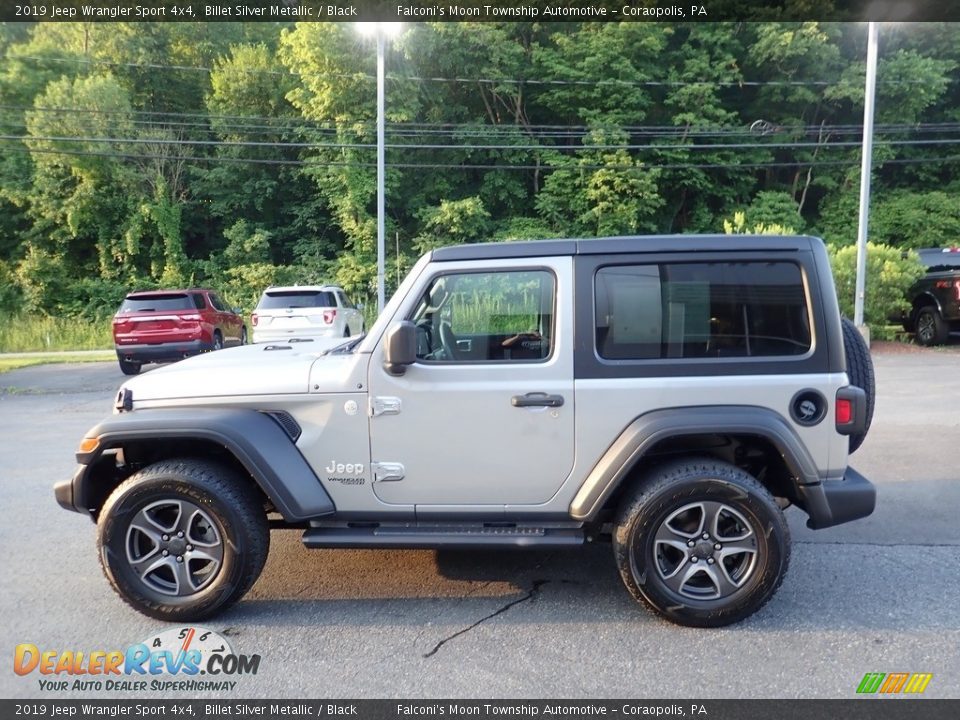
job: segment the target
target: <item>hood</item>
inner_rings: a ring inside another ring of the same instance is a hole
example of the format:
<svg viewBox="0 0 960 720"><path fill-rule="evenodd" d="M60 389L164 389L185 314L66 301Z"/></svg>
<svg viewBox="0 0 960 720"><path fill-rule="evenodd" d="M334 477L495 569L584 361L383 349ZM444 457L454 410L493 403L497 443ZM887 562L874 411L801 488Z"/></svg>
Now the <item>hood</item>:
<svg viewBox="0 0 960 720"><path fill-rule="evenodd" d="M343 360L353 356L323 356L323 351L342 342L338 339L334 342L320 344L314 342L301 344L258 344L226 349L193 357L152 370L127 381L123 386L132 392L134 402L186 398L263 395L306 394L311 388L311 368L314 364L338 366L339 372L333 367L323 373L325 390L330 391L333 383L342 389L349 373L343 366Z"/></svg>

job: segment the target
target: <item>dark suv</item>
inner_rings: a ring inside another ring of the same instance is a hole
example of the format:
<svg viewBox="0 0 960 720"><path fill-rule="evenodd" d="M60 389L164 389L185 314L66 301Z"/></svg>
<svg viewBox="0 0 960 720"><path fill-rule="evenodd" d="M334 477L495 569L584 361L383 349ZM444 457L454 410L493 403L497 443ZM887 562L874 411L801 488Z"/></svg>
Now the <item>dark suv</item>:
<svg viewBox="0 0 960 720"><path fill-rule="evenodd" d="M136 292L128 294L113 319L113 333L118 360L122 372L127 375L138 375L143 363L172 361L231 345L242 345L247 343L247 330L238 309L229 309L214 291L202 288L180 290L164 290Z"/></svg>
<svg viewBox="0 0 960 720"><path fill-rule="evenodd" d="M951 331L960 331L960 247L939 249L922 249L917 252L928 272L912 286L908 293L912 308L910 315L902 318L904 327L909 332L914 332L918 343L925 346L945 344Z"/></svg>

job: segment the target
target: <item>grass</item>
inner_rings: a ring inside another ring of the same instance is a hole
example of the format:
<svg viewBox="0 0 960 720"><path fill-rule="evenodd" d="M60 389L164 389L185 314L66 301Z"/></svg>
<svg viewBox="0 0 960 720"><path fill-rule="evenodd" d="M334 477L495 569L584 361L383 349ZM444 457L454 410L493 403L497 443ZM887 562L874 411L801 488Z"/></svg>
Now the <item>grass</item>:
<svg viewBox="0 0 960 720"><path fill-rule="evenodd" d="M102 353L80 355L67 353L61 354L39 355L27 357L0 358L0 373L6 372L25 367L44 364L61 363L101 362L115 360L115 353L106 351Z"/></svg>
<svg viewBox="0 0 960 720"><path fill-rule="evenodd" d="M13 315L5 317L0 316L0 352L31 352L112 349L113 345L111 321L107 319L94 321L76 318L58 318L34 315Z"/></svg>

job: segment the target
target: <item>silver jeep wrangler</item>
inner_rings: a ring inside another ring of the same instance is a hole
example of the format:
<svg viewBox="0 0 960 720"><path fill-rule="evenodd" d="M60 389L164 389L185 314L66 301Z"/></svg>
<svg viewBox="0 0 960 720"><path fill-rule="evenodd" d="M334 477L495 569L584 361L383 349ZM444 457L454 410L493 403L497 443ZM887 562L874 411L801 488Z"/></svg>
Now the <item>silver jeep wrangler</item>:
<svg viewBox="0 0 960 720"><path fill-rule="evenodd" d="M241 598L257 578L267 558L270 527L302 528L306 547L501 548L566 547L611 540L615 563L630 593L661 615L683 625L711 627L737 622L756 611L775 593L787 570L791 541L782 509L793 503L808 515L808 526L819 529L867 516L875 507L875 487L846 464L869 428L874 392L871 359L857 331L841 317L823 242L811 237L655 236L469 245L436 250L421 258L367 334L332 347L299 338L196 357L128 381L119 391L113 416L90 430L80 444L76 475L54 488L59 504L95 519L102 567L115 590L131 606L155 619L192 621L211 616Z"/></svg>

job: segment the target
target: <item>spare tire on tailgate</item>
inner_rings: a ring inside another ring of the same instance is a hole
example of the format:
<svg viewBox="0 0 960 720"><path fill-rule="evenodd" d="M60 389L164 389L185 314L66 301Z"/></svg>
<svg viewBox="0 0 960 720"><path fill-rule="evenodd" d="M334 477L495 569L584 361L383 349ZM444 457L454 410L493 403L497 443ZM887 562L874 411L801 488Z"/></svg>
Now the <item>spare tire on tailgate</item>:
<svg viewBox="0 0 960 720"><path fill-rule="evenodd" d="M875 379L872 359L866 342L852 321L841 318L847 374L851 385L864 389L866 396L866 419L863 432L849 436L849 452L853 453L861 446L869 430L874 412L875 394Z"/></svg>

